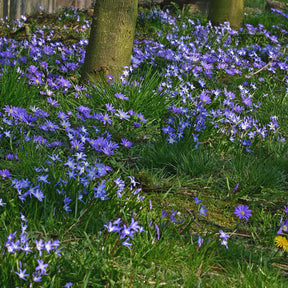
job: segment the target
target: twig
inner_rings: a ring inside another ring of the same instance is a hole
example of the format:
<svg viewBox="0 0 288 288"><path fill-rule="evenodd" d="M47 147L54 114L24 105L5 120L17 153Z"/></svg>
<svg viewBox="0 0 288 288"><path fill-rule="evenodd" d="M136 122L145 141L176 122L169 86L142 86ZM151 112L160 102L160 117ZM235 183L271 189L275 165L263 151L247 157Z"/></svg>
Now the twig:
<svg viewBox="0 0 288 288"><path fill-rule="evenodd" d="M231 228L224 226L208 219L204 217L202 217L201 220L202 221L208 222L207 223L218 227L222 229L229 230L231 230ZM194 210L191 210L187 208L185 208L185 212L186 211L192 216L195 220L196 216L194 212ZM194 221L198 226L202 228L202 226L198 223L195 221Z"/></svg>
<svg viewBox="0 0 288 288"><path fill-rule="evenodd" d="M196 273L196 277L200 277L201 275L201 270L203 265L203 261L201 261L200 265Z"/></svg>
<svg viewBox="0 0 288 288"><path fill-rule="evenodd" d="M67 234L79 221L82 216L87 212L90 207L92 203L92 201L89 206L82 212L76 220L68 229L68 230L65 231L63 235Z"/></svg>
<svg viewBox="0 0 288 288"><path fill-rule="evenodd" d="M227 233L231 235L229 236L234 235L244 237L251 238L251 236L246 234L231 232L233 233Z"/></svg>
<svg viewBox="0 0 288 288"><path fill-rule="evenodd" d="M269 62L264 66L255 72L249 74L252 76L257 74L269 66L274 62L272 61Z"/></svg>
<svg viewBox="0 0 288 288"><path fill-rule="evenodd" d="M278 55L277 54L274 58L261 68L255 72L248 74L251 76L258 74L260 72L271 65L274 61L275 60L276 60ZM246 78L248 77L246 74Z"/></svg>
<svg viewBox="0 0 288 288"><path fill-rule="evenodd" d="M286 202L283 200L273 200L273 201L262 198L252 197L248 198L241 197L237 198L242 201L250 202L252 201L256 201L265 202L271 204L275 205L273 206L278 205L275 203L281 203L285 204Z"/></svg>
<svg viewBox="0 0 288 288"><path fill-rule="evenodd" d="M200 142L200 144L203 144L212 142L216 140L216 138L211 138L213 139L209 139L205 141Z"/></svg>
<svg viewBox="0 0 288 288"><path fill-rule="evenodd" d="M145 277L144 277L141 275L137 274L137 275L144 283L148 283L150 285L154 285L158 282L146 280ZM168 284L166 282L162 282L157 284L159 285L157 286L163 286Z"/></svg>
<svg viewBox="0 0 288 288"><path fill-rule="evenodd" d="M284 270L288 270L288 265L286 265L278 263L272 263L271 265Z"/></svg>
<svg viewBox="0 0 288 288"><path fill-rule="evenodd" d="M67 239L59 242L62 243L60 244L74 241L78 241L82 240L82 241L86 238L69 238L71 239Z"/></svg>
<svg viewBox="0 0 288 288"><path fill-rule="evenodd" d="M112 256L113 256L117 246L118 246L118 244L120 240L120 238L117 238L117 239L113 248L110 254Z"/></svg>

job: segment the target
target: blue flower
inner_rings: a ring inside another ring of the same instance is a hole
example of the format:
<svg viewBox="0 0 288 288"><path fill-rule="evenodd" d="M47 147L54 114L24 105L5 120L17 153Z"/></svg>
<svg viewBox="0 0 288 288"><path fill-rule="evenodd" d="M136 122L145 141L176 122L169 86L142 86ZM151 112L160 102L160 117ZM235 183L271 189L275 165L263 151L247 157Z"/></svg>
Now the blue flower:
<svg viewBox="0 0 288 288"><path fill-rule="evenodd" d="M11 174L9 170L5 169L1 170L0 171L0 176L3 178L1 179L11 178Z"/></svg>
<svg viewBox="0 0 288 288"><path fill-rule="evenodd" d="M35 270L36 271L40 270L40 274L45 275L47 271L46 269L48 266L48 264L45 264L42 259L37 259L38 265Z"/></svg>
<svg viewBox="0 0 288 288"><path fill-rule="evenodd" d="M284 223L282 223L283 219L282 217L280 221L281 226L277 233L278 234L282 234L280 233L285 232L287 233L288 231L288 219L285 220Z"/></svg>
<svg viewBox="0 0 288 288"><path fill-rule="evenodd" d="M202 200L201 200L196 197L194 197L194 200L196 205L202 202Z"/></svg>
<svg viewBox="0 0 288 288"><path fill-rule="evenodd" d="M247 205L241 205L241 204L236 207L235 206L235 210L234 214L240 219L244 218L247 222L249 218L252 214L251 211Z"/></svg>
<svg viewBox="0 0 288 288"><path fill-rule="evenodd" d="M22 270L20 266L19 271L20 272L15 272L19 277L21 279L26 281L28 279L24 278L30 275L29 274L25 274L26 270L27 269ZM21 267L21 263L20 261L20 265Z"/></svg>
<svg viewBox="0 0 288 288"><path fill-rule="evenodd" d="M202 215L207 216L206 212L209 210L205 208L205 205L202 205L199 210L199 212L200 216L204 216Z"/></svg>
<svg viewBox="0 0 288 288"><path fill-rule="evenodd" d="M200 235L198 238L198 248L200 248L203 242L203 239Z"/></svg>
<svg viewBox="0 0 288 288"><path fill-rule="evenodd" d="M132 147L132 142L124 138L121 138L121 143L119 144L123 145L123 146L128 148Z"/></svg>
<svg viewBox="0 0 288 288"><path fill-rule="evenodd" d="M121 110L117 110L117 113L114 114L117 116L122 120L122 119L129 120L130 116L128 113Z"/></svg>
<svg viewBox="0 0 288 288"><path fill-rule="evenodd" d="M119 98L121 100L129 100L129 98L123 94L121 93L115 93L115 97Z"/></svg>

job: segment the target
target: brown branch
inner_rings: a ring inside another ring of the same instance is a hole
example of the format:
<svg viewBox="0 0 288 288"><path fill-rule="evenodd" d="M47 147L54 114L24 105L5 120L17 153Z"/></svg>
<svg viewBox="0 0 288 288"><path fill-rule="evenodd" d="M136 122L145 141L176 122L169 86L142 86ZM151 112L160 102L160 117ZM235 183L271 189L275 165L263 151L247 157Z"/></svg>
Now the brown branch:
<svg viewBox="0 0 288 288"><path fill-rule="evenodd" d="M283 264L277 263L272 263L271 265L278 268L285 270L288 270L288 266Z"/></svg>
<svg viewBox="0 0 288 288"><path fill-rule="evenodd" d="M273 64L274 60L276 60L279 54L274 57L274 58L261 68L255 72L248 74L251 76L258 74L260 72L268 67ZM246 75L245 77L247 78L248 76Z"/></svg>
<svg viewBox="0 0 288 288"><path fill-rule="evenodd" d="M91 202L89 206L82 212L76 220L75 223L74 223L65 231L63 235L67 234L72 228L76 226L76 225L79 221L82 216L86 213L91 206L91 204L94 202Z"/></svg>

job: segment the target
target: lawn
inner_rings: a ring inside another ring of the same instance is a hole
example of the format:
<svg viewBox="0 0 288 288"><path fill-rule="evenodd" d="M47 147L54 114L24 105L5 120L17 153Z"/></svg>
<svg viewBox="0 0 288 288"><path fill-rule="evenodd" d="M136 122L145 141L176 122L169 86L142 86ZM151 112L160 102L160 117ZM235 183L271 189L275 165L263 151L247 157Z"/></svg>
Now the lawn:
<svg viewBox="0 0 288 288"><path fill-rule="evenodd" d="M288 11L273 10L265 12L263 1L246 1L244 26L237 32L226 23L214 28L203 15L193 14L186 9L176 16L156 7L140 8L131 65L125 68L119 82L108 77L107 81L84 84L79 81L92 18L91 11L81 11L70 7L51 15L42 12L13 21L1 21L0 49L0 287L242 287L287 287L288 259L288 193L288 52Z"/></svg>

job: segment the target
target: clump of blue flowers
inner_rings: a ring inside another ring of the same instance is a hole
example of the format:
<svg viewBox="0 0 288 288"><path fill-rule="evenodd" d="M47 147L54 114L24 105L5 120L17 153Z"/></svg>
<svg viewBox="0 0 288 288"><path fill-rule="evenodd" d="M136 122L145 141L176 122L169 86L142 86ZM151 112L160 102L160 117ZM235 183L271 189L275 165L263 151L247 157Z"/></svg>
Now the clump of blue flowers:
<svg viewBox="0 0 288 288"><path fill-rule="evenodd" d="M29 283L30 286L35 285L32 283L38 283L45 282L49 277L53 277L55 272L49 270L49 263L56 261L61 256L60 243L58 240L44 240L40 238L32 240L30 234L29 236L27 221L24 215L22 213L20 218L21 228L19 232L17 231L10 233L7 237L6 243L1 248L1 259L2 267L6 270L8 264L11 274L7 275L5 271L1 271L1 277L3 281L10 279L9 284L16 283L23 287L25 282Z"/></svg>

